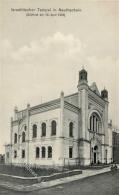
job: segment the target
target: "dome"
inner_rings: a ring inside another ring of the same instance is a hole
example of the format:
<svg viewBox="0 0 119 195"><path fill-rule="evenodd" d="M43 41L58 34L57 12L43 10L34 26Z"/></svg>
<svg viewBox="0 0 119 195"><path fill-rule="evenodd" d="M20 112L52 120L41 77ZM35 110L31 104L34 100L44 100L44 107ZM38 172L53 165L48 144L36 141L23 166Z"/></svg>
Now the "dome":
<svg viewBox="0 0 119 195"><path fill-rule="evenodd" d="M87 71L83 68L79 73L79 81L85 81L83 80L87 81Z"/></svg>
<svg viewBox="0 0 119 195"><path fill-rule="evenodd" d="M108 99L108 91L104 88L101 92L101 97L104 99Z"/></svg>

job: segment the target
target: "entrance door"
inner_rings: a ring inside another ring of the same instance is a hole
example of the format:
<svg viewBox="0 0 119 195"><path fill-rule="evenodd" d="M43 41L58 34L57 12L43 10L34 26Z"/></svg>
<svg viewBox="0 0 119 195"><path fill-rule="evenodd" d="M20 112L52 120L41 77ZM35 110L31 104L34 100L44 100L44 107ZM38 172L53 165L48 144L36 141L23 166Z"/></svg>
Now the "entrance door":
<svg viewBox="0 0 119 195"><path fill-rule="evenodd" d="M96 152L94 152L94 163L96 163Z"/></svg>

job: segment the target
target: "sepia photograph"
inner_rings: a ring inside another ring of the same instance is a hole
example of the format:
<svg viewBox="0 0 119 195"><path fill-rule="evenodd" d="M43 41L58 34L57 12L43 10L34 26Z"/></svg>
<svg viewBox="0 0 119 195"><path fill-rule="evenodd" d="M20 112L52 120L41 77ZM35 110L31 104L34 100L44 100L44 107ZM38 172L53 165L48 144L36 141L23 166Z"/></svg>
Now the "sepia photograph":
<svg viewBox="0 0 119 195"><path fill-rule="evenodd" d="M119 195L119 0L13 0L0 0L0 195L78 195Z"/></svg>

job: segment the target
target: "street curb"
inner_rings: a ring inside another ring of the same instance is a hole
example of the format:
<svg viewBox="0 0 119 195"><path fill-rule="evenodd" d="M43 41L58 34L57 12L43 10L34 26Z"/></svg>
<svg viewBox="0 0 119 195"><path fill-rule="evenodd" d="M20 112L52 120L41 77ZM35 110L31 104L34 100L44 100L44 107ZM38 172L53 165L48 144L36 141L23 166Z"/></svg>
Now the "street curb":
<svg viewBox="0 0 119 195"><path fill-rule="evenodd" d="M35 190L45 189L55 186L68 183L78 180L79 180L93 176L101 174L108 172L110 172L110 168L104 168L103 170L93 171L88 171L90 170L83 171L84 173L77 175L63 178L50 181L46 182L37 183L29 186L20 185L14 186L11 182L11 184L8 182L4 183L0 183L0 187L1 186L5 188L10 189L15 191L26 192L37 191Z"/></svg>

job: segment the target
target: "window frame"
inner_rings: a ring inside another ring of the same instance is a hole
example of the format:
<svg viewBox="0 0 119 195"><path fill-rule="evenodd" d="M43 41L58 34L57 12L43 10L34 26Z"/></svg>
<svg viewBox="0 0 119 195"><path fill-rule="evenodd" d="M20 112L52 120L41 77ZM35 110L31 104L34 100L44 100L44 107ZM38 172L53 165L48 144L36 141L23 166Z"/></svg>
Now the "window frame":
<svg viewBox="0 0 119 195"><path fill-rule="evenodd" d="M46 158L46 148L47 147L43 146L41 148L41 157L42 159Z"/></svg>
<svg viewBox="0 0 119 195"><path fill-rule="evenodd" d="M71 122L69 124L69 137L73 137L73 134L74 124L75 123Z"/></svg>
<svg viewBox="0 0 119 195"><path fill-rule="evenodd" d="M14 150L14 158L17 158L17 150Z"/></svg>
<svg viewBox="0 0 119 195"><path fill-rule="evenodd" d="M26 134L23 130L22 135L22 142L23 144L26 140Z"/></svg>
<svg viewBox="0 0 119 195"><path fill-rule="evenodd" d="M26 158L25 157L25 149L22 149L22 159Z"/></svg>
<svg viewBox="0 0 119 195"><path fill-rule="evenodd" d="M51 123L51 136L56 136L57 128L57 122L54 120L52 120ZM53 123L54 123L54 124L53 125Z"/></svg>
<svg viewBox="0 0 119 195"><path fill-rule="evenodd" d="M14 133L14 144L18 143L17 142L17 133Z"/></svg>
<svg viewBox="0 0 119 195"><path fill-rule="evenodd" d="M46 137L46 123L44 121L41 125L41 137ZM44 126L43 127L43 125L44 125ZM45 133L44 134L44 132L45 132Z"/></svg>
<svg viewBox="0 0 119 195"><path fill-rule="evenodd" d="M48 146L48 150L47 149L48 155L48 159L52 159L52 147L50 146ZM50 152L49 150L50 148L51 150Z"/></svg>
<svg viewBox="0 0 119 195"><path fill-rule="evenodd" d="M32 129L32 138L37 138L37 125L35 124L33 124Z"/></svg>
<svg viewBox="0 0 119 195"><path fill-rule="evenodd" d="M73 147L71 145L69 148L69 159L72 159L73 157Z"/></svg>
<svg viewBox="0 0 119 195"><path fill-rule="evenodd" d="M35 155L36 159L40 158L40 148L38 147L37 146L35 151L36 151Z"/></svg>

